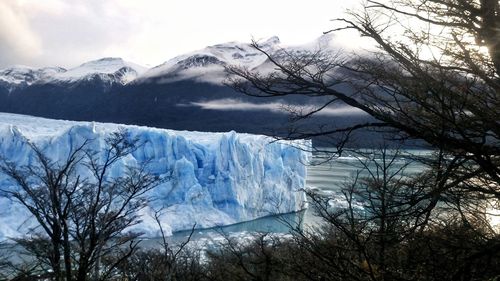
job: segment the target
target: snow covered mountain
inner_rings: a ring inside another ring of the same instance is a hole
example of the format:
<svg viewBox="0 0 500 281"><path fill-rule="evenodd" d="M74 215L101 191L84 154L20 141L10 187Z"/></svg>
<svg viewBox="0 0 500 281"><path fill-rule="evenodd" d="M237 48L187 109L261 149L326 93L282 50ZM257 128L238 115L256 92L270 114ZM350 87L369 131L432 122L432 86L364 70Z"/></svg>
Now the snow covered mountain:
<svg viewBox="0 0 500 281"><path fill-rule="evenodd" d="M36 68L25 66L14 66L4 69L0 69L0 86L3 86L11 91L15 88L21 88L26 87L36 82L41 81L47 81L51 79L58 74L66 71L66 69L58 67L54 67Z"/></svg>
<svg viewBox="0 0 500 281"><path fill-rule="evenodd" d="M18 66L2 69L0 69L0 85L11 91L15 89L28 87L34 84L52 84L63 83L67 85L72 84L95 80L99 80L103 83L110 84L116 83L124 85L130 82L146 71L146 68L133 63L127 62L120 58L103 58L98 60L87 62L77 67L66 70L66 69L58 67L54 67L36 68L24 66Z"/></svg>
<svg viewBox="0 0 500 281"><path fill-rule="evenodd" d="M0 70L0 112L6 112L72 120L109 122L142 125L165 128L209 131L216 132L234 130L238 132L278 135L286 135L289 131L289 113L281 109L295 106L312 108L325 101L318 98L303 97L298 95L265 99L246 96L221 83L226 79L224 65L238 65L259 71L268 71L274 68L267 57L247 43L230 42L215 45L177 57L149 70L118 58L106 58L85 63L72 69L52 68L39 69L20 67ZM284 46L276 36L258 43L261 48L276 56L328 48L336 48L339 43L330 35L323 35L318 39L302 46ZM342 117L336 109L327 112L333 112L336 117L335 123L324 114L307 120L307 124L293 124L309 128L322 126L323 130L332 126L345 126L360 121L358 114L350 115L347 109Z"/></svg>
<svg viewBox="0 0 500 281"><path fill-rule="evenodd" d="M266 55L257 50L248 43L231 42L211 46L173 58L156 67L149 69L134 63L128 62L120 58L104 58L84 63L77 67L66 70L58 67L36 68L21 66L0 69L0 83L7 84L11 87L22 86L28 86L32 84L58 83L62 82L68 84L98 79L108 83L117 83L124 85L135 80L139 83L147 83L152 81L165 83L170 81L195 78L205 82L219 83L225 78L224 65L237 65L254 69L264 66L268 60ZM258 46L271 55L276 55L286 52L292 53L297 52L314 51L320 48L334 48L334 41L332 35L327 34L320 37L312 42L297 46L283 46L278 37L272 37L264 41L258 41Z"/></svg>
<svg viewBox="0 0 500 281"><path fill-rule="evenodd" d="M197 78L203 81L218 83L224 78L224 66L229 65L240 65L250 68L254 68L265 62L267 58L264 54L254 48L249 43L231 42L214 45L209 47L176 57L158 66L151 69L138 78L139 82L154 80L164 83L169 81L181 79ZM279 49L280 42L278 37L272 37L265 41L258 44L267 52L272 53Z"/></svg>
<svg viewBox="0 0 500 281"><path fill-rule="evenodd" d="M224 66L231 65L235 65L257 70L264 70L268 68L269 61L266 55L253 47L250 43L228 42L228 43L213 45L200 50L179 56L149 70L139 77L136 82L141 83L152 81L163 83L179 80L191 79L195 79L199 81L220 84L226 77L224 70ZM326 34L313 41L304 45L294 46L290 46L282 45L278 37L275 36L263 41L257 41L258 46L267 53L278 57L288 53L313 52L320 49L333 49L335 46L332 34Z"/></svg>
<svg viewBox="0 0 500 281"><path fill-rule="evenodd" d="M63 81L68 83L99 78L103 81L111 82L116 82L124 85L132 81L147 70L147 68L141 66L133 63L127 62L120 58L103 58L98 60L87 62L77 67L67 70L68 71L58 73L52 76L52 79L56 81Z"/></svg>
<svg viewBox="0 0 500 281"><path fill-rule="evenodd" d="M153 209L165 208L161 219L167 231L171 232L190 228L196 223L198 227L209 227L232 224L253 219L272 214L296 211L304 208L305 196L302 190L305 186L306 169L303 163L307 162L309 155L294 145L308 145L308 142L273 142L267 137L259 135L239 134L234 132L224 133L208 133L166 130L143 127L112 124L53 120L19 115L0 113L0 156L19 165L36 165L35 157L27 142L33 142L54 160L64 160L72 146L76 146L84 140L92 140L89 147L97 152L103 146L105 138L119 129L125 130L131 139L137 138L143 145L131 155L123 159L113 167L113 174L119 174L125 170L127 165L138 165L148 161L148 168L150 172L160 175L170 175L172 179L156 187L148 196L155 199L141 214L142 223L134 228L151 236L158 236L158 230L153 218ZM13 201L0 197L0 239L18 236L37 224L23 207ZM5 188L11 184L4 175L0 175L0 185Z"/></svg>

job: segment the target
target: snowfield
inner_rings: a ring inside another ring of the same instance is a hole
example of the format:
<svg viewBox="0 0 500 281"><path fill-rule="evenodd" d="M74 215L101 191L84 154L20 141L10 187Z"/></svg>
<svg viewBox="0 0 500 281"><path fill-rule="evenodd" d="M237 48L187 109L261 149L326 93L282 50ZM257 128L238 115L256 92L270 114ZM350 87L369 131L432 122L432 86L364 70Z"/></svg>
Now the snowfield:
<svg viewBox="0 0 500 281"><path fill-rule="evenodd" d="M11 91L16 88L28 86L34 84L74 84L98 78L105 83L114 83L124 85L131 83L148 83L153 80L157 83L165 83L189 79L216 84L221 84L226 80L227 76L224 66L234 65L265 73L275 68L266 55L256 49L248 43L236 42L229 42L210 46L172 58L157 66L149 68L115 57L110 57L89 61L73 68L67 69L59 67L50 67L38 68L27 66L16 66L0 69L0 83L6 84ZM260 48L266 52L278 58L286 54L298 54L306 52L314 53L321 49L338 50L345 47L346 43L336 40L332 34L325 34L309 43L295 46L285 45L281 43L278 37L274 36L257 42Z"/></svg>
<svg viewBox="0 0 500 281"><path fill-rule="evenodd" d="M144 232L147 237L155 237L160 233L152 215L154 211L163 208L161 220L166 232L170 233L181 230L189 229L196 223L197 227L204 228L237 223L273 214L297 211L305 207L305 193L301 190L305 187L306 173L306 164L311 155L298 147L310 146L309 141L284 142L273 142L271 138L259 135L239 134L234 132L222 133L212 133L177 131L125 125L54 120L12 114L0 113L0 155L8 160L21 165L35 165L33 153L27 142L34 143L53 159L63 160L75 144L87 139L92 139L90 146L95 151L104 148L104 139L117 130L125 130L131 139L138 138L142 144L139 149L117 163L111 172L112 175L119 175L129 166L140 165L148 161L148 168L151 173L164 176L172 176L170 180L156 187L148 195L151 200L147 208L141 210L141 223L135 226L133 230ZM0 240L26 234L30 228L36 227L36 223L24 208L14 201L0 197ZM5 186L10 184L4 175L0 175L0 185Z"/></svg>
<svg viewBox="0 0 500 281"><path fill-rule="evenodd" d="M69 69L65 69L61 67L48 67L38 68L27 66L16 66L0 69L0 82L9 85L11 90L17 87L25 87L34 84L71 84L98 78L104 82L113 83L118 83L124 85L134 80L148 69L135 63L127 62L120 58L113 58L109 57L83 63L82 65Z"/></svg>

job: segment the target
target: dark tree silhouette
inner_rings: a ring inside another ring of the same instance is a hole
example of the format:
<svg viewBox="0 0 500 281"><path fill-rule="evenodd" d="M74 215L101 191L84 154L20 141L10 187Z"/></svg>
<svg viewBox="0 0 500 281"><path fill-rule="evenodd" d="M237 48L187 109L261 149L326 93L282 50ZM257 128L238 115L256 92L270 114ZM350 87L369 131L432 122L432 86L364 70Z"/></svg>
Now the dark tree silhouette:
<svg viewBox="0 0 500 281"><path fill-rule="evenodd" d="M424 201L428 204L425 210L430 211L443 199L443 194L457 205L469 203L463 198L481 198L484 205L495 203L500 197L500 78L499 74L500 4L495 0L395 0L382 3L368 0L361 10L350 12L349 17L334 20L339 26L328 32L358 31L361 36L369 38L376 44L377 50L354 53L332 53L327 50L322 50L312 53L291 53L284 50L275 54L266 54L276 70L266 74L238 67L228 67L230 84L238 90L248 95L264 97L290 95L306 95L312 98L329 98L323 105L311 110L298 109L294 111L294 121L308 118L329 107L341 105L353 107L374 117L373 121L340 128L325 124L316 128L298 126L291 130L288 139L322 136L337 136L337 145L340 149L357 130L368 129L385 132L391 139L403 140L414 139L422 140L437 151L434 161L427 161L433 172L427 175L424 182L430 189L420 197L413 198L413 204L417 205ZM263 52L258 43L254 41L254 47Z"/></svg>
<svg viewBox="0 0 500 281"><path fill-rule="evenodd" d="M376 49L352 52L324 50L309 53L281 50L275 53L266 53L255 41L252 46L267 55L269 63L274 66L274 71L263 73L235 66L228 67L230 85L244 94L261 97L271 97L291 95L304 95L317 100L327 100L317 107L291 109L296 125L290 130L289 139L325 136L332 137L340 153L359 130L370 130L374 133L382 133L388 139L401 141L420 140L436 152L432 158L420 159L429 169L415 176L395 203L402 209L394 215L397 219L411 224L403 228L411 233L437 228L436 233L454 233L449 229L461 229L457 233L475 233L481 237L480 241L461 261L470 265L500 249L498 234L487 223L488 211L499 209L500 195L500 41L500 2L496 0L399 0L381 1L367 0L359 10L350 11L345 18L335 19L332 33L355 31L372 41ZM300 121L314 116L320 111L337 106L348 106L366 113L374 120L347 127L337 127L331 124L301 127ZM445 208L450 225L441 229L433 220ZM377 272L372 279L378 279L387 269L382 254L377 260ZM384 238L377 243L382 247L389 241ZM472 236L463 235L464 243ZM379 193L385 190L375 184ZM387 237L383 230L380 237ZM461 275L465 279L474 277Z"/></svg>
<svg viewBox="0 0 500 281"><path fill-rule="evenodd" d="M12 186L2 187L2 195L7 196L19 202L32 214L39 224L41 231L35 230L32 236L15 240L29 253L52 270L54 280L72 280L105 279L113 270L121 260L131 255L137 248L139 233L123 232L129 227L139 222L137 211L144 207L146 202L143 195L161 181L158 177L147 172L145 165L138 167L130 167L119 176L110 176L110 171L117 162L137 149L138 145L137 140L130 140L125 130L114 133L106 139L106 144L102 151L93 151L88 147L93 140L86 140L72 148L65 161L53 161L37 145L29 144L35 156L35 164L20 167L14 163L6 161L0 166L1 171L11 179ZM108 264L106 268L100 266L100 260L106 255L121 253L115 264Z"/></svg>

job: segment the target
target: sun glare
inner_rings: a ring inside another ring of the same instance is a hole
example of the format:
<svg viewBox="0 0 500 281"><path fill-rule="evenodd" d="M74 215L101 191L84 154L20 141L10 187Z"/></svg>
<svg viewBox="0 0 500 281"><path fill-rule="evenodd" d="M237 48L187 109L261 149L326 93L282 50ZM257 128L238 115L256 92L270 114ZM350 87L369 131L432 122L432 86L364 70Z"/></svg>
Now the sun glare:
<svg viewBox="0 0 500 281"><path fill-rule="evenodd" d="M496 233L500 233L500 209L496 208L491 208L487 210L487 218L489 223Z"/></svg>

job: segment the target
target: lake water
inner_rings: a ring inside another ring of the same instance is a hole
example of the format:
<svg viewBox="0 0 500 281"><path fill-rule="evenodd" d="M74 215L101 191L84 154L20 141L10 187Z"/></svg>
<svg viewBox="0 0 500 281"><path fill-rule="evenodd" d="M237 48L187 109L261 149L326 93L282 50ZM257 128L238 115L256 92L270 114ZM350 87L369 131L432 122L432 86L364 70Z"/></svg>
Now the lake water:
<svg viewBox="0 0 500 281"><path fill-rule="evenodd" d="M284 234L290 233L290 225L296 225L300 224L305 227L319 224L319 219L314 214L312 209L308 209L299 212L266 217L255 220L217 228L205 229L198 229L194 231L192 239L196 241L216 240L221 237L221 233L225 233L233 236L246 236L250 233L265 232ZM306 184L307 188L314 188L323 193L329 193L332 197L341 196L339 193L342 184L360 169L359 164L359 159L353 155L348 155L334 159L330 161L325 161L329 155L322 153L314 153L311 161L313 164L307 166L308 175ZM169 242L183 242L190 235L191 231L183 231L174 233L169 239ZM405 170L405 173L410 174L418 172L424 168L422 164L415 162L411 162ZM154 247L158 245L160 238L146 239L141 245L145 247ZM395 160L395 167L407 164L410 158L403 155ZM406 151L412 155L416 155L426 157L433 152L426 150Z"/></svg>
<svg viewBox="0 0 500 281"><path fill-rule="evenodd" d="M308 172L306 186L309 188L314 188L323 193L327 193L334 197L339 195L342 185L360 169L360 160L364 160L362 156L349 154L327 161L331 155L323 152L313 153L312 164L307 167ZM300 212L266 217L251 221L213 229L196 230L193 235L193 239L202 239L219 235L222 232L236 235L240 233L256 232L289 233L290 229L288 224L293 225L301 224L306 226L317 225L320 219L316 218L312 209L308 209ZM428 150L405 150L394 162L393 167L398 168L406 164L407 166L404 171L405 174L412 174L420 172L424 167L422 164L412 160L413 157L427 157L431 155L432 151ZM175 234L170 238L175 241L183 241L190 233L190 231L182 231Z"/></svg>

